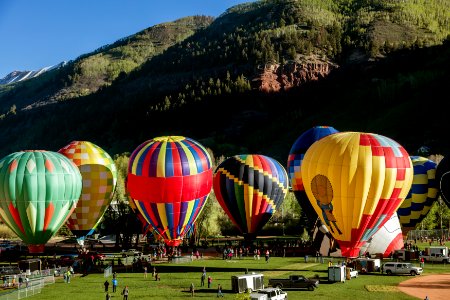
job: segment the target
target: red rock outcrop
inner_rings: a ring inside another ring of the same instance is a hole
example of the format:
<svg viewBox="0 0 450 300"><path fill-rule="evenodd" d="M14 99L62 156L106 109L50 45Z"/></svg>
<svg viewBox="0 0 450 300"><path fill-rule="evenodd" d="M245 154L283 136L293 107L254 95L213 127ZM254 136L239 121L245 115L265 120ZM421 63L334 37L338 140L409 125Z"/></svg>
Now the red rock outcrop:
<svg viewBox="0 0 450 300"><path fill-rule="evenodd" d="M332 70L337 68L338 66L332 62L315 59L307 59L301 62L290 61L283 65L277 64L265 65L261 73L256 76L252 81L255 87L264 92L277 92L283 90L285 91L293 87L297 87L306 82L318 80L327 76Z"/></svg>

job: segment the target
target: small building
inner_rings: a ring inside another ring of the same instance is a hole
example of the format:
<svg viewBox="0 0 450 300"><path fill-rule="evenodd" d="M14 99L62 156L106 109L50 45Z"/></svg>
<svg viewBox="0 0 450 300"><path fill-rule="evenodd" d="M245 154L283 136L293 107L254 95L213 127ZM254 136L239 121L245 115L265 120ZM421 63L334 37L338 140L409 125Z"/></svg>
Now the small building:
<svg viewBox="0 0 450 300"><path fill-rule="evenodd" d="M37 258L33 258L35 259L30 259L22 260L18 262L18 266L20 270L25 272L27 274L31 274L29 273L37 271L41 272L42 268L42 263L41 259Z"/></svg>

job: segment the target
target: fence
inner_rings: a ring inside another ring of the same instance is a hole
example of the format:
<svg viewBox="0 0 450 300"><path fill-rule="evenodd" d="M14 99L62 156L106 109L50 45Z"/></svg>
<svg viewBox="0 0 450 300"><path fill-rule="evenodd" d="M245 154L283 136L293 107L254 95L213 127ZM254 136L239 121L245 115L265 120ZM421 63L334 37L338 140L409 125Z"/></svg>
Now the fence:
<svg viewBox="0 0 450 300"><path fill-rule="evenodd" d="M449 240L449 236L450 236L449 230L445 229L436 229L432 230L412 230L408 232L407 239L410 240L428 240L433 239L437 241L438 239Z"/></svg>
<svg viewBox="0 0 450 300"><path fill-rule="evenodd" d="M105 268L104 271L104 277L106 278L112 275L112 266L109 266Z"/></svg>
<svg viewBox="0 0 450 300"><path fill-rule="evenodd" d="M5 279L2 284L8 289L9 286L10 290L0 294L0 300L4 300L21 299L29 297L36 294L40 293L42 288L46 285L55 283L55 275L59 270L48 269L41 272L43 273L34 272L26 277L25 274L7 275L4 276Z"/></svg>

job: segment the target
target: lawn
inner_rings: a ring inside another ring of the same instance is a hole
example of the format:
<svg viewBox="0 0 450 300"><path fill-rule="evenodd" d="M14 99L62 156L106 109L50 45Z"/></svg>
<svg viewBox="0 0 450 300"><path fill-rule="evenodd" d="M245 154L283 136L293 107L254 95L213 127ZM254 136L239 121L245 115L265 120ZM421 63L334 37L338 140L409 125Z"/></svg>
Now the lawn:
<svg viewBox="0 0 450 300"><path fill-rule="evenodd" d="M125 285L129 285L130 293L129 299L178 299L190 297L188 290L191 282L196 286L195 298L211 299L216 297L217 283L222 285L225 298L237 299L237 295L231 292L231 275L244 274L246 270L250 272L262 272L265 276L264 282L267 284L269 278L276 277L284 278L291 274L302 274L308 277L319 276L321 280L319 288L314 291L300 290L287 290L289 299L378 299L418 299L402 293L397 290L396 285L400 282L411 278L411 276L390 276L378 274L361 275L344 283L327 283L327 260L322 264L312 261L305 263L303 257L292 257L286 258L272 257L267 264L264 259L256 260L251 257L245 257L244 259L224 260L217 258L200 259L185 263L163 263L155 265L161 277L161 281L155 281L149 272L148 278L144 278L143 272L135 273L118 273L118 291L112 295L112 299L122 299L120 292ZM69 284L60 279L56 280L56 283L45 287L40 294L33 296L32 299L73 299L93 300L106 299L103 284L106 279L100 274L90 274L84 277L78 276L74 277ZM427 264L425 268L424 274L449 272L449 266L441 264ZM207 276L212 276L213 280L211 289L199 286L203 267L206 267ZM111 276L107 279L111 282Z"/></svg>

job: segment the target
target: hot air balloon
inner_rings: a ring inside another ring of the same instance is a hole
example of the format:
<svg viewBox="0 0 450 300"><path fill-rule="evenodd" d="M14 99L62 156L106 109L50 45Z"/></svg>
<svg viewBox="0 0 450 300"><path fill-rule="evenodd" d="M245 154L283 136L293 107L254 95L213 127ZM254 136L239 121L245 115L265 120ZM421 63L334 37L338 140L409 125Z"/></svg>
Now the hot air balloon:
<svg viewBox="0 0 450 300"><path fill-rule="evenodd" d="M426 216L430 210L432 205L438 196L438 186L436 178L436 163L426 158L418 156L410 156L414 172L412 185L408 194L403 202L398 209L397 212L403 230L403 234L406 240L407 235L409 231L415 229L416 225L420 223Z"/></svg>
<svg viewBox="0 0 450 300"><path fill-rule="evenodd" d="M307 197L304 188L301 173L301 169L302 161L306 152L311 145L318 140L333 133L337 133L338 131L332 127L328 126L316 126L306 131L296 140L291 148L288 158L287 166L290 183L295 196L301 207L305 212L310 222L315 222L318 217L313 207Z"/></svg>
<svg viewBox="0 0 450 300"><path fill-rule="evenodd" d="M437 166L436 169L436 178L438 182L439 189L439 193L441 197L447 205L449 208L450 206L450 153L443 158Z"/></svg>
<svg viewBox="0 0 450 300"><path fill-rule="evenodd" d="M87 141L73 141L57 151L68 158L78 167L81 174L83 183L81 196L75 210L69 217L67 225L72 232L77 238L79 244L83 245L85 236L93 232L99 223L107 208L111 202L117 181L117 170L114 162L110 155L97 145Z"/></svg>
<svg viewBox="0 0 450 300"><path fill-rule="evenodd" d="M396 213L394 213L389 220L385 223L383 227L378 230L366 243L364 243L360 250L360 255L362 255L366 252L372 254L382 254L382 257L386 258L391 256L394 252L396 250L402 249L404 245L403 238L402 230L400 224L399 219Z"/></svg>
<svg viewBox="0 0 450 300"><path fill-rule="evenodd" d="M24 242L28 245L29 253L39 253L44 252L45 243L60 229L74 209L81 193L82 183L80 172L72 162L60 153L48 151L20 151L6 156L0 162L0 214L4 223Z"/></svg>
<svg viewBox="0 0 450 300"><path fill-rule="evenodd" d="M167 246L178 246L186 233L196 220L205 204L212 187L212 163L209 154L201 144L189 138L180 136L163 136L144 142L134 150L129 160L127 180L127 189L130 196L139 210L146 220L164 240Z"/></svg>
<svg viewBox="0 0 450 300"><path fill-rule="evenodd" d="M358 257L360 246L385 224L401 204L410 189L413 176L412 164L408 154L403 147L391 139L377 134L353 132L342 132L327 136L314 143L307 151L303 160L301 171L304 185L307 195L316 212L338 242L344 257Z"/></svg>
<svg viewBox="0 0 450 300"><path fill-rule="evenodd" d="M288 187L288 182L287 173L280 163L269 157L262 155L249 155L237 155L229 158L222 162L216 169L213 180L213 187L217 200L237 228L245 235L246 239L251 239L255 237L258 232L268 221L276 210L282 203L286 195Z"/></svg>

